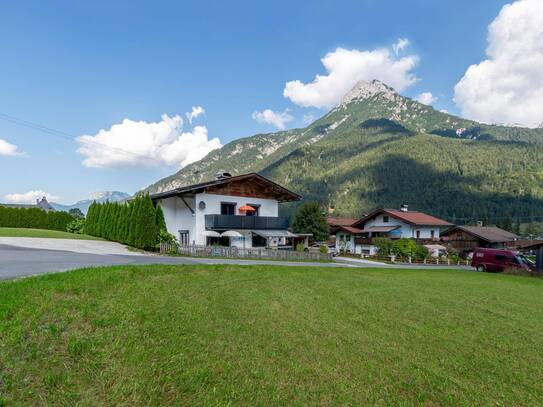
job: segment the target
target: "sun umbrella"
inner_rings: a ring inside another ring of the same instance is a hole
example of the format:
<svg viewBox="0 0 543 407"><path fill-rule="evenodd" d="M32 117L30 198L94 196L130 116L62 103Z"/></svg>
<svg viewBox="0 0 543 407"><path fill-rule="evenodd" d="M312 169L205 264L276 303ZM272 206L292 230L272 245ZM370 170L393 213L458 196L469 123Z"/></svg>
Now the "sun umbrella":
<svg viewBox="0 0 543 407"><path fill-rule="evenodd" d="M246 212L252 212L257 210L253 207L249 205L244 205L239 208L239 212L243 213Z"/></svg>
<svg viewBox="0 0 543 407"><path fill-rule="evenodd" d="M222 235L218 232L214 231L204 231L203 235L209 237L219 237Z"/></svg>
<svg viewBox="0 0 543 407"><path fill-rule="evenodd" d="M243 235L237 231L229 230L230 231L226 231L221 234L222 237L243 237Z"/></svg>

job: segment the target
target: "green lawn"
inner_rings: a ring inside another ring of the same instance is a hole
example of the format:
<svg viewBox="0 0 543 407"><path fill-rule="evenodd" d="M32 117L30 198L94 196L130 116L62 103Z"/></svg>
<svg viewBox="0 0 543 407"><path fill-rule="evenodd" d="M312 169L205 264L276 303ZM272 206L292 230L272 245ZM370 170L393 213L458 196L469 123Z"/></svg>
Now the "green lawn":
<svg viewBox="0 0 543 407"><path fill-rule="evenodd" d="M69 233L67 232L52 230L41 229L21 228L14 228L0 227L0 237L28 237L51 238L67 239L90 240L103 240L103 239L89 235Z"/></svg>
<svg viewBox="0 0 543 407"><path fill-rule="evenodd" d="M0 283L0 400L0 404L43 405L362 405L533 405L543 405L543 279L461 271L281 267L275 266L120 266L111 268L89 269Z"/></svg>

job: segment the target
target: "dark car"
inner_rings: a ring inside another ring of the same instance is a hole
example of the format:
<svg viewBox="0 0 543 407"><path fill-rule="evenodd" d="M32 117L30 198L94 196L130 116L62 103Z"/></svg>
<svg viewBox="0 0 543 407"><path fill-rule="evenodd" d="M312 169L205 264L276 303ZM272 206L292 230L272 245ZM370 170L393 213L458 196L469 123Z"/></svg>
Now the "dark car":
<svg viewBox="0 0 543 407"><path fill-rule="evenodd" d="M473 254L471 265L479 271L492 272L501 272L507 269L519 269L529 271L534 270L535 266L533 262L519 253L515 251L504 249L475 248Z"/></svg>

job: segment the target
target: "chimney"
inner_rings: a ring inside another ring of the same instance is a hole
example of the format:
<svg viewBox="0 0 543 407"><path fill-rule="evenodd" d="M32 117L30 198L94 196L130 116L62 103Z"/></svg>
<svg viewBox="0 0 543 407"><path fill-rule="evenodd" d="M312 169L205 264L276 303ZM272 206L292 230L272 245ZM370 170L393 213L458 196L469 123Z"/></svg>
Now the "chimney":
<svg viewBox="0 0 543 407"><path fill-rule="evenodd" d="M477 221L476 223L477 227L482 227L483 226L483 222L481 221Z"/></svg>
<svg viewBox="0 0 543 407"><path fill-rule="evenodd" d="M221 180L223 179L232 177L231 173L227 172L223 170L221 170L216 173L215 177L217 180Z"/></svg>
<svg viewBox="0 0 543 407"><path fill-rule="evenodd" d="M402 204L400 207L400 211L404 212L408 212L408 204Z"/></svg>

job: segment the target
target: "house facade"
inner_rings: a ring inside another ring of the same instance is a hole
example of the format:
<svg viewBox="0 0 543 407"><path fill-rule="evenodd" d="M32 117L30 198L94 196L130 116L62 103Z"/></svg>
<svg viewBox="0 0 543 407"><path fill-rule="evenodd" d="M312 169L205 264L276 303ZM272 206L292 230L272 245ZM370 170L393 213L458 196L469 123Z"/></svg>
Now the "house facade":
<svg viewBox="0 0 543 407"><path fill-rule="evenodd" d="M300 196L256 173L233 176L227 173L220 173L215 180L151 195L151 199L162 207L168 231L176 237L182 246L195 245L200 246L216 244L243 248L262 247L277 247L285 244L287 240L297 236L288 231L289 222L287 218L279 216L279 203L300 200Z"/></svg>
<svg viewBox="0 0 543 407"><path fill-rule="evenodd" d="M377 247L374 243L374 238L388 238L392 239L411 238L424 243L438 242L440 238L441 232L453 225L446 221L418 211L409 211L407 206L403 205L399 210L383 208L377 209L366 215L349 226L340 225L332 229L332 233L336 235L336 246L337 250L360 254L373 255L377 253Z"/></svg>
<svg viewBox="0 0 543 407"><path fill-rule="evenodd" d="M496 227L478 226L455 226L445 231L442 235L443 241L452 247L462 255L465 256L472 252L475 247L492 248L502 248L510 246L514 242L521 238L518 235Z"/></svg>

